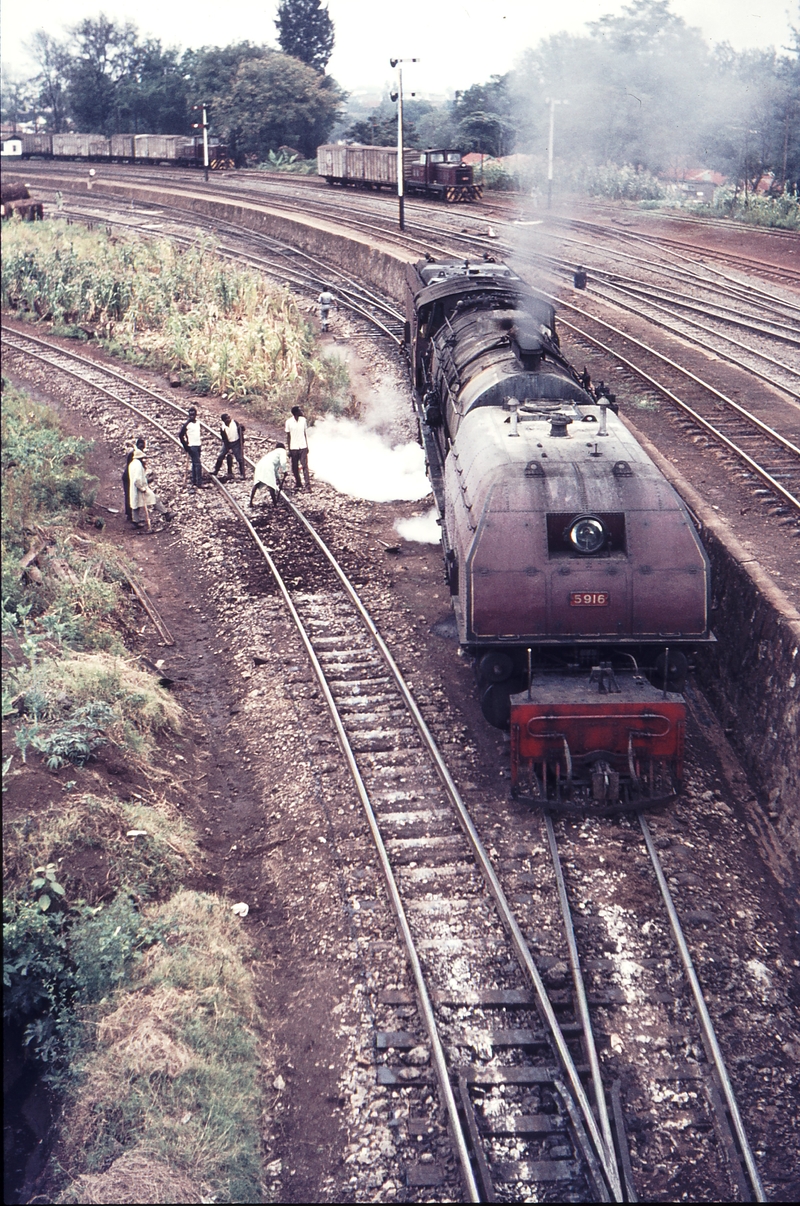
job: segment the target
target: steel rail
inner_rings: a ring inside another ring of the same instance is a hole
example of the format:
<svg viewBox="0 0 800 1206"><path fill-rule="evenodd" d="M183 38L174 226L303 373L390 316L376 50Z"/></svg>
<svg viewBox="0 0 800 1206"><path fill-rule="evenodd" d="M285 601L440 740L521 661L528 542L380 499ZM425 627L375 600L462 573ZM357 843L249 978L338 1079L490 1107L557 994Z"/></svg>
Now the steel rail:
<svg viewBox="0 0 800 1206"><path fill-rule="evenodd" d="M792 494L765 469L742 449L684 402L667 387L657 381L644 370L623 356L617 351L562 318L562 324L579 336L613 357L655 388L659 392L670 399L695 422L728 448L734 455L745 463L782 498L793 507L800 510L800 500ZM623 336L633 342L639 344L631 336Z"/></svg>
<svg viewBox="0 0 800 1206"><path fill-rule="evenodd" d="M766 374L729 354L668 323L648 315L643 315L640 310L603 293L595 286L591 292L611 305L643 317L650 324L675 334L680 338L718 356L783 393L793 401L798 401L798 395ZM730 343L745 351L747 355L755 357L800 380L800 371L773 358L755 348L745 347L737 340L690 318L681 318L687 325L703 331L717 339ZM540 259L571 272L573 267L555 257L542 255ZM627 285L619 285L610 278L602 282L607 287L625 293ZM655 301L649 301L651 307L669 314L669 309ZM613 275L602 270L595 270L595 276L609 278ZM555 278L555 270L544 269ZM726 320L720 316L720 321Z"/></svg>
<svg viewBox="0 0 800 1206"><path fill-rule="evenodd" d="M654 250L679 261L678 276L708 288L713 284L698 271L694 270L690 265L697 263L659 243L645 240ZM774 303L774 298L755 287L745 293L742 282L726 275L722 270L711 265L703 264L706 271L712 273L733 285L737 296L752 301L754 295ZM654 263L621 248L607 247L603 248L607 254L642 265L653 271ZM597 244L565 235L551 234L553 238L596 252ZM785 300L781 303L788 309L795 310L800 308ZM666 270L667 264L661 264L657 266L659 270ZM635 240L640 236L632 235L620 235Z"/></svg>
<svg viewBox="0 0 800 1206"><path fill-rule="evenodd" d="M717 316L723 321L726 313L758 320L759 315L775 316L784 322L800 323L800 318L795 319L793 314L787 314L786 309L795 310L788 301L782 309L774 304L763 304L775 300L767 295L758 294L758 299L754 300L752 291L739 293L723 289L713 281L705 280L694 274L685 273L690 286L701 292L710 293L715 299L714 304L720 312ZM593 267L589 270L594 278L620 288L625 286L635 290L644 290L640 280L613 269ZM542 252L537 252L537 260L553 265L571 275L578 266L578 261L570 261ZM648 295L668 303L674 300L676 305L686 306L683 295L675 290L662 286L651 290ZM748 303L755 312L747 315L728 307L732 298ZM771 316L764 320L778 326ZM799 325L785 328L792 331L800 329ZM642 261L652 271L654 264ZM657 270L656 275L665 275Z"/></svg>
<svg viewBox="0 0 800 1206"><path fill-rule="evenodd" d="M738 271L755 273L758 268L775 271L788 284L800 283L800 274L793 269L785 269L778 265L766 265L762 262L745 257L736 257L716 249L702 248L667 237L659 240L650 235L618 228L612 233L621 241L628 240L641 243L677 260L683 265L702 263L704 268L742 290L743 285L741 281L727 275L722 269L697 258L687 258L687 252L694 256L703 254L735 267L739 265ZM584 219L556 219L555 222L574 227L586 227L592 234L596 230L607 237L608 229ZM755 290L759 295L770 298L760 290ZM699 276L686 267L683 271ZM638 259L626 253L622 253L628 258Z"/></svg>
<svg viewBox="0 0 800 1206"><path fill-rule="evenodd" d="M301 511L284 495L284 502L302 523L328 560L363 621L390 670L433 760L436 769L455 807L459 821L472 847L490 893L494 898L502 921L510 935L519 957L535 988L541 1009L547 1019L560 1061L569 1081L593 1143L604 1174L611 1188L613 1201L623 1201L619 1172L613 1147L607 1151L564 1036L547 995L545 987L520 928L511 910L493 867L455 784L411 692L376 626L338 562ZM309 657L332 712L338 736L347 743L341 748L351 770L365 810L368 797L325 678L313 648L309 645ZM286 600L305 645L308 638L288 593L270 556L248 518L222 484L212 475L213 483L243 520L262 551ZM55 366L139 415L182 449L177 436L130 401L121 398L101 385L89 381L74 369ZM397 915L403 931L412 943L409 953L415 978L423 974L415 951L412 959L413 942L394 878L392 873L391 882L387 879L394 907L396 899L401 911ZM449 1118L459 1118L445 1064L445 1077L447 1088L443 1090ZM127 385L133 385L161 403L176 404L110 370L111 375L120 379ZM466 1168L462 1161L469 1192L478 1195L467 1151L465 1147ZM427 1028L429 1018L436 1025L426 987L427 1010L421 1005ZM368 819L371 829L380 837L374 813L369 803ZM444 1055L436 1029L431 1034L432 1050L438 1045L443 1061ZM51 348L45 341L31 337L39 344L58 354L61 348ZM28 351L35 357L47 362L43 353ZM105 372L89 361L85 366L99 372ZM382 860L387 857L381 837L379 850L383 850ZM74 359L83 360L74 353L67 353ZM459 1121L457 1133L463 1137ZM18 333L4 327L12 336ZM450 1100L455 1111L454 1116L450 1110ZM479 1201L479 1196L472 1196L470 1200Z"/></svg>
<svg viewBox="0 0 800 1206"><path fill-rule="evenodd" d="M217 486L236 515L242 520L270 569L302 641L329 710L341 751L345 759L367 819L409 960L421 1011L430 1042L434 1066L470 1202L477 1202L481 1200L455 1098L430 996L401 897L372 804L323 669L290 594L272 557L247 516L230 493L222 484L214 479Z"/></svg>
<svg viewBox="0 0 800 1206"><path fill-rule="evenodd" d="M465 804L409 688L387 645L343 570L311 524L293 502L284 496L286 504L304 526L328 560L360 615L398 686L408 710L432 758L435 768L455 810L459 822L472 848L488 889L495 901L501 920L510 936L520 961L534 987L540 1007L554 1041L558 1055L586 1124L615 1200L622 1201L621 1181L613 1147L607 1150L567 1044L529 947L509 904L493 866Z"/></svg>
<svg viewBox="0 0 800 1206"><path fill-rule="evenodd" d="M800 457L800 448L715 387L669 358L641 341L608 323L604 320L566 301L562 301L562 305L585 318L597 323L609 331L625 339L668 366L676 370L722 402L749 423L774 440L786 450ZM566 323L573 330L572 324Z"/></svg>
<svg viewBox="0 0 800 1206"><path fill-rule="evenodd" d="M800 400L797 394L788 387L782 385L764 372L748 365L736 357L686 333L670 323L642 313L641 309L635 307L595 289L595 295L609 303L645 319L649 323L673 334L732 364L764 382L773 388L785 393L794 401ZM739 341L692 319L681 316L679 320L719 340L733 344L748 355L764 361L779 370L800 381L800 371L793 368L753 348L745 348ZM669 315L667 307L650 300L647 305ZM625 287L611 286L606 287L622 289Z"/></svg>
<svg viewBox="0 0 800 1206"><path fill-rule="evenodd" d="M681 926L679 918L651 836L650 827L641 811L638 816L645 843L652 863L660 891L669 915L671 928L692 992L697 1010L700 1017L704 1043L709 1060L714 1065L753 1189L756 1201L763 1202L767 1200L752 1150L746 1135L739 1110L713 1025Z"/></svg>
<svg viewBox="0 0 800 1206"><path fill-rule="evenodd" d="M666 289L660 296L660 300L671 304L675 309L700 314L726 322L730 325L764 338L771 338L795 347L800 347L800 328L781 324L770 319L764 319L764 325L760 326L755 323L752 315L746 315L734 310L727 310L718 303L714 303L714 309L700 304L696 301L682 298ZM649 302L653 299L653 294L639 284L632 284L627 281L624 286L616 285L613 274L604 270L596 270L598 277L606 276L606 287L624 288L631 294Z"/></svg>
<svg viewBox="0 0 800 1206"><path fill-rule="evenodd" d="M545 808L543 814L555 875L560 907L567 941L573 982L580 1020L583 1028L600 1124L607 1150L611 1152L615 1150L592 1024L589 1014L588 1003L567 893L552 818Z"/></svg>

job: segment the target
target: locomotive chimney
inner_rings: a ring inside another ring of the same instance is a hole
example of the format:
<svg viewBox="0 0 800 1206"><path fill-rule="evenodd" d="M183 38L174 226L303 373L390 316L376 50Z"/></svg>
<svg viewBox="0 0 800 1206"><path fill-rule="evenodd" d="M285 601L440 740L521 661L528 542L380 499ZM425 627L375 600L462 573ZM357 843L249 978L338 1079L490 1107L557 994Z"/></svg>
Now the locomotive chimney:
<svg viewBox="0 0 800 1206"><path fill-rule="evenodd" d="M557 438L568 438L567 426L572 423L573 419L563 414L554 414L551 418L550 436Z"/></svg>
<svg viewBox="0 0 800 1206"><path fill-rule="evenodd" d="M600 423L597 433L598 437L603 437L608 436L607 425L607 416L608 404L604 399L600 401Z"/></svg>

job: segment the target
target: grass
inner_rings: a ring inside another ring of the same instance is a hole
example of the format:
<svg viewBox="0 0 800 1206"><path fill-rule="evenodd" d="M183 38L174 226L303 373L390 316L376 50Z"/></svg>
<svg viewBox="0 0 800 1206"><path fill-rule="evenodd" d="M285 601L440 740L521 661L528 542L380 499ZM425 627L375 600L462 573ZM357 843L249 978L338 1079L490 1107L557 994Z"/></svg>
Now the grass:
<svg viewBox="0 0 800 1206"><path fill-rule="evenodd" d="M47 1185L51 1201L261 1201L261 1087L255 994L240 922L221 899L184 890L184 880L198 869L200 856L191 830L167 799L123 802L109 794L72 793L72 780L58 803L44 806L28 794L23 812L6 820L4 850L4 1018L24 1042L18 1054L41 1072L63 1108ZM123 600L121 561L111 546L79 535L94 488L86 467L88 446L65 433L53 413L10 387L3 391L3 717L7 740L4 770L23 791L30 769L19 761L43 758L51 768L84 761L103 744L117 745L145 763L150 781L167 776L157 759L165 734L180 731L184 716L179 705L125 649L116 615Z"/></svg>
<svg viewBox="0 0 800 1206"><path fill-rule="evenodd" d="M55 770L69 761L82 765L98 745L109 743L144 757L150 756L155 738L164 731L181 732L182 710L166 690L158 686L152 674L140 668L131 660L99 650L91 653L71 652L55 657L34 657L10 675L15 709L22 718L15 739L24 761L30 746L47 756L49 765ZM82 750L79 743L84 737L88 747ZM69 744L72 734L74 750Z"/></svg>
<svg viewBox="0 0 800 1206"><path fill-rule="evenodd" d="M142 1166L168 1172L175 1183L193 1182L193 1200L262 1201L260 1137L261 1092L254 987L240 924L223 901L208 895L182 891L165 904L146 908L147 922L164 936L144 953L127 988L110 999L96 1016L96 1045L80 1064L80 1084L73 1090L64 1110L59 1160L68 1183L58 1202L136 1199L98 1195L98 1173L112 1183L120 1175L119 1158L134 1155Z"/></svg>
<svg viewBox="0 0 800 1206"><path fill-rule="evenodd" d="M348 388L344 365L316 356L313 330L301 315L288 289L271 283L254 271L237 268L216 254L213 244L203 237L187 248L161 238L128 240L55 221L34 224L12 223L5 233L2 250L2 303L22 317L55 323L60 330L95 334L110 352L180 375L181 380L200 394L214 393L252 403L255 409L272 416L300 402L312 411L341 410Z"/></svg>
<svg viewBox="0 0 800 1206"><path fill-rule="evenodd" d="M90 504L94 498L96 481L87 470L86 459L90 446L86 441L66 435L55 413L50 409L35 402L4 379L2 383L2 448L0 455L3 491L2 510L2 533L4 552L25 551L27 538L38 522L60 512L73 511Z"/></svg>
<svg viewBox="0 0 800 1206"><path fill-rule="evenodd" d="M20 897L27 896L36 868L55 863L68 905L81 900L93 905L102 899L108 900L120 892L131 893L137 898L164 899L197 867L199 856L194 837L176 809L162 798L151 805L86 794L67 798L59 805L4 823L3 875L6 892Z"/></svg>

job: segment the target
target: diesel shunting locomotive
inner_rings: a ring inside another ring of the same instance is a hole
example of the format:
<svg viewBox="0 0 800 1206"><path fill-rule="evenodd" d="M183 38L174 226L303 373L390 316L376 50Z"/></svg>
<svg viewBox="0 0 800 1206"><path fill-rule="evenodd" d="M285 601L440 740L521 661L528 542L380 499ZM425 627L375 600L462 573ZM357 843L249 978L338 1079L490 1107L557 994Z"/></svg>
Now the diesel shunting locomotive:
<svg viewBox="0 0 800 1206"><path fill-rule="evenodd" d="M482 186L474 182L472 166L461 163L461 152L451 149L431 149L422 151L407 149L404 153L404 193L426 196L450 202L479 200L482 195ZM326 179L328 184L378 189L385 187L394 189L397 185L397 148L338 143L319 146L317 152L318 174Z"/></svg>
<svg viewBox="0 0 800 1206"><path fill-rule="evenodd" d="M425 260L407 267L406 331L416 405L441 527L446 571L462 648L473 658L485 719L510 731L512 791L555 807L593 806L600 811L673 799L682 779L685 703L681 695L692 649L714 639L709 628L709 562L688 510L616 413L615 398L576 373L561 351L553 308L504 263Z"/></svg>

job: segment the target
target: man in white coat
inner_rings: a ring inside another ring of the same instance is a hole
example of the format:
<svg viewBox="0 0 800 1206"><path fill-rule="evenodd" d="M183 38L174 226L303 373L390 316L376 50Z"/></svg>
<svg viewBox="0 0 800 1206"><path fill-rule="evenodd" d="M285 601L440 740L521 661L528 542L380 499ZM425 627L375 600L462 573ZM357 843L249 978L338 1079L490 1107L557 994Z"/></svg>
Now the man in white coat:
<svg viewBox="0 0 800 1206"><path fill-rule="evenodd" d="M252 508L256 493L261 486L266 486L272 498L273 505L276 505L287 473L288 463L285 445L279 442L274 449L262 456L256 464L254 470L253 485L249 502Z"/></svg>
<svg viewBox="0 0 800 1206"><path fill-rule="evenodd" d="M151 529L150 512L154 511L162 514L167 522L173 517L166 509L149 485L146 472L144 451L136 446L129 468L129 484L131 513L134 526L141 527L145 522L149 532Z"/></svg>

